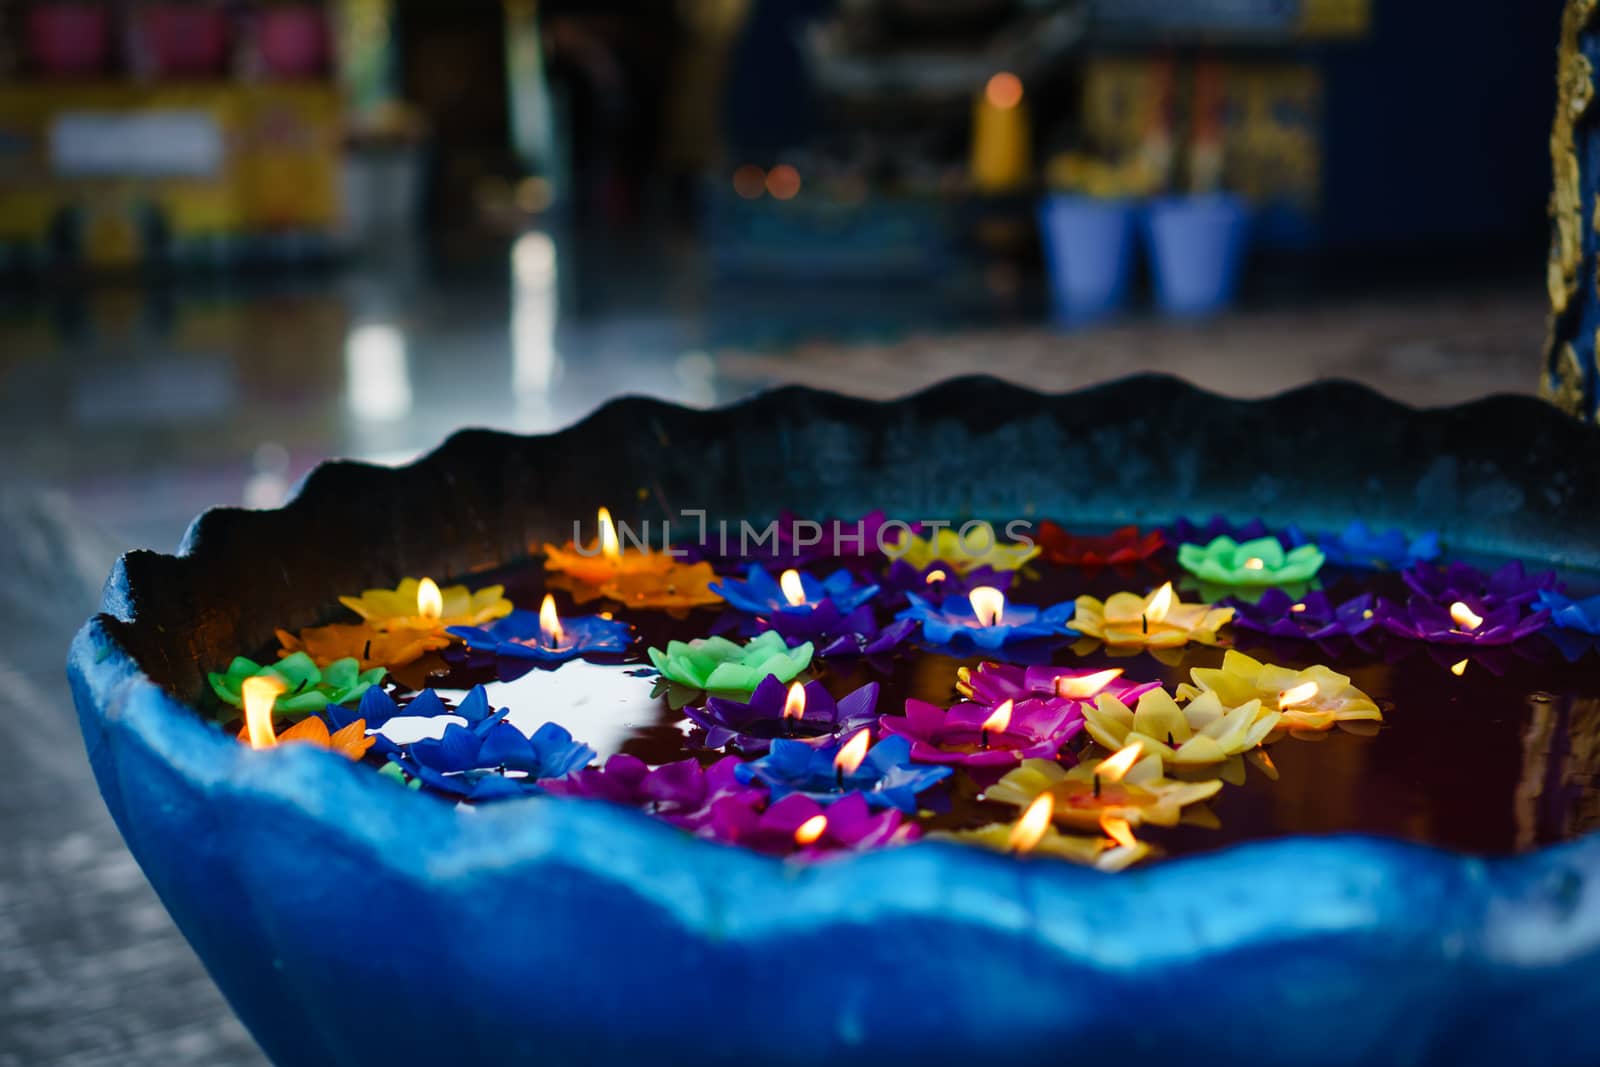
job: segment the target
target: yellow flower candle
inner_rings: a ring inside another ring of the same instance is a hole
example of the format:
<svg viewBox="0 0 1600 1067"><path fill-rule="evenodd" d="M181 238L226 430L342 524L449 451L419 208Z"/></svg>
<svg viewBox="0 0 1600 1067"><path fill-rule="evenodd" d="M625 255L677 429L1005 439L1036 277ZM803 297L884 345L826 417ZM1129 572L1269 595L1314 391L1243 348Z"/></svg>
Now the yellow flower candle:
<svg viewBox="0 0 1600 1067"><path fill-rule="evenodd" d="M944 526L935 530L930 538L903 533L889 553L892 558L904 561L918 570L924 570L936 562L953 568L963 574L985 566L997 571L1014 571L1037 556L1042 550L1039 545L1001 541L991 524L984 522L971 522L956 530Z"/></svg>
<svg viewBox="0 0 1600 1067"><path fill-rule="evenodd" d="M1255 699L1231 709L1225 708L1215 692L1202 693L1182 708L1166 691L1158 689L1142 694L1134 711L1112 694L1101 694L1085 713L1085 729L1096 742L1113 751L1140 742L1144 751L1159 756L1164 765L1192 767L1216 764L1257 747L1278 724L1281 713Z"/></svg>
<svg viewBox="0 0 1600 1067"><path fill-rule="evenodd" d="M942 840L1017 854L1045 855L1108 871L1122 870L1150 854L1150 845L1136 839L1125 822L1112 819L1104 837L1060 833L1053 825L1053 795L1042 792L1013 823L993 823L972 830L935 832L929 835L929 840Z"/></svg>
<svg viewBox="0 0 1600 1067"><path fill-rule="evenodd" d="M1082 634L1099 639L1108 645L1156 648L1175 648L1192 642L1216 644L1218 630L1233 619L1234 609L1178 600L1169 581L1143 598L1131 592L1116 593L1103 602L1091 596L1080 596L1076 601L1076 614L1069 625Z"/></svg>
<svg viewBox="0 0 1600 1067"><path fill-rule="evenodd" d="M1353 685L1350 678L1319 664L1299 671L1263 663L1235 650L1227 651L1221 668L1195 668L1191 673L1194 685L1182 684L1175 690L1179 700L1197 701L1210 692L1222 707L1233 709L1255 700L1280 712L1281 725L1295 729L1324 732L1339 722L1364 721L1382 722L1382 713L1372 698Z"/></svg>
<svg viewBox="0 0 1600 1067"><path fill-rule="evenodd" d="M473 592L464 585L453 585L442 589L430 578L404 578L394 589L367 589L359 597L341 596L339 602L354 612L376 631L388 632L405 630L440 633L453 626L479 626L510 614L512 603L504 597L504 587L499 585L488 586Z"/></svg>
<svg viewBox="0 0 1600 1067"><path fill-rule="evenodd" d="M1122 820L1132 828L1144 824L1175 827L1183 818L1183 809L1215 795L1224 785L1219 778L1193 782L1169 780L1162 775L1162 759L1157 755L1142 756L1141 747L1135 742L1106 759L1085 761L1068 770L1052 760L1026 760L986 791L985 798L1024 807L1046 792L1053 797L1054 822L1079 830L1104 829L1103 819Z"/></svg>

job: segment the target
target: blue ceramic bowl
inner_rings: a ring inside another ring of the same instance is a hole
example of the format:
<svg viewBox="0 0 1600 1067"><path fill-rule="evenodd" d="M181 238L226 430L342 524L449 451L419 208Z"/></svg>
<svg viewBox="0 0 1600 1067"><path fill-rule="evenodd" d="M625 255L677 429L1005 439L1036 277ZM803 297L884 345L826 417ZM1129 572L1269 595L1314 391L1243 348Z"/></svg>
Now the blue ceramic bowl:
<svg viewBox="0 0 1600 1067"><path fill-rule="evenodd" d="M1349 385L1325 384L1255 404L1221 399L1168 379L1140 378L1067 396L1043 396L988 380L961 380L889 405L789 389L722 411L694 412L644 400L620 400L569 431L537 439L467 431L403 471L333 463L312 474L291 504L277 512L211 511L196 521L177 557L137 551L123 558L71 653L70 673L89 756L110 810L148 877L248 1027L279 1064L477 1063L481 1062L853 1065L1052 1061L1265 1064L1600 1063L1600 836L1512 859L1488 860L1362 837L1288 838L1108 876L1062 864L925 844L803 869L692 839L638 814L588 801L528 799L464 812L309 747L255 753L195 715L206 668L269 639L271 625L314 622L332 593L417 573L462 574L515 560L603 502L653 500L751 519L797 513L1016 516L1027 507L1068 520L1153 521L1218 511L1321 526L1357 513L1386 525L1442 527L1452 545L1600 565L1600 429L1568 421L1534 400L1501 398L1457 409L1416 412Z"/></svg>

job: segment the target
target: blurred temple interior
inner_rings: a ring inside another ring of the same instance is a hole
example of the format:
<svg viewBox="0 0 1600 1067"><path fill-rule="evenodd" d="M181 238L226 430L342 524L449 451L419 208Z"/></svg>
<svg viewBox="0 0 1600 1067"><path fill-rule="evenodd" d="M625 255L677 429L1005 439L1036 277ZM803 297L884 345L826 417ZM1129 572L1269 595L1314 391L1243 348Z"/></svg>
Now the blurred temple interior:
<svg viewBox="0 0 1600 1067"><path fill-rule="evenodd" d="M0 672L63 706L30 722L4 819L20 876L0 898L0 1063L255 1063L256 1053L126 855L87 777L58 664L116 552L140 545L170 552L191 516L213 504L276 507L310 466L332 455L404 463L463 425L536 432L567 425L616 394L644 393L705 407L791 381L888 398L960 373L987 372L1056 391L1150 369L1238 395L1263 395L1326 376L1355 378L1416 405L1535 390L1547 312L1549 153L1559 0L533 0L0 0L0 543L0 605L39 624L0 649Z"/></svg>

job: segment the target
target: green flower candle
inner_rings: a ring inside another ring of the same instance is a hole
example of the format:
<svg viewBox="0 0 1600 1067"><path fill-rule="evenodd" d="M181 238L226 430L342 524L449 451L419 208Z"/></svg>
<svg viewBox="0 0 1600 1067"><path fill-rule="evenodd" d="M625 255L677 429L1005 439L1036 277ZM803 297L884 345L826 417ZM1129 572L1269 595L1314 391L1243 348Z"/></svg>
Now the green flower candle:
<svg viewBox="0 0 1600 1067"><path fill-rule="evenodd" d="M1318 546L1308 544L1286 551L1276 538L1264 537L1239 543L1227 536L1219 536L1207 545L1185 544L1180 546L1178 556L1180 565L1203 581L1225 586L1280 586L1309 581L1319 570L1326 559Z"/></svg>
<svg viewBox="0 0 1600 1067"><path fill-rule="evenodd" d="M743 645L718 636L686 642L670 641L665 651L655 648L647 650L651 661L666 679L690 688L721 693L752 693L764 678L772 676L785 683L791 681L810 665L814 646L809 641L790 650L778 633L769 630Z"/></svg>
<svg viewBox="0 0 1600 1067"><path fill-rule="evenodd" d="M362 672L354 658L339 659L320 670L309 654L298 652L284 657L274 664L264 666L246 657L235 657L224 673L211 672L208 676L213 691L223 702L237 708L243 707L242 690L245 680L254 677L268 677L278 680L284 687L272 708L279 714L307 714L321 711L331 704L347 704L360 699L371 686L382 681L387 671L380 666Z"/></svg>

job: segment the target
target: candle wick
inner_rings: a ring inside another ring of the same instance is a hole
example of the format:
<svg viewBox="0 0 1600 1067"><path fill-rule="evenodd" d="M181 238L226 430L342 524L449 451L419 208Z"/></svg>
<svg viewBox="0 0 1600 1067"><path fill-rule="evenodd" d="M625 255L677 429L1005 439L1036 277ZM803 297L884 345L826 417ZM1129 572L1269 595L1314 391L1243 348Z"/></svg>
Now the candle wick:
<svg viewBox="0 0 1600 1067"><path fill-rule="evenodd" d="M980 741L980 748L986 751L989 747L989 734L987 728L981 730Z"/></svg>
<svg viewBox="0 0 1600 1067"><path fill-rule="evenodd" d="M1172 732L1169 730L1167 733L1166 742L1169 747L1172 747L1174 744L1174 738Z"/></svg>
<svg viewBox="0 0 1600 1067"><path fill-rule="evenodd" d="M836 767L835 776L835 787L836 791L842 791L843 787L843 779L844 773L842 768Z"/></svg>
<svg viewBox="0 0 1600 1067"><path fill-rule="evenodd" d="M370 661L371 655L371 648L372 640L370 638L366 640L363 650L362 657L363 660Z"/></svg>
<svg viewBox="0 0 1600 1067"><path fill-rule="evenodd" d="M1093 776L1093 797L1098 799L1101 794L1101 779L1097 772Z"/></svg>
<svg viewBox="0 0 1600 1067"><path fill-rule="evenodd" d="M1149 625L1148 616L1144 614L1141 614L1142 631L1147 636L1149 632Z"/></svg>
<svg viewBox="0 0 1600 1067"><path fill-rule="evenodd" d="M294 693L297 694L304 690L309 681L309 678L302 678L300 682L295 688Z"/></svg>

